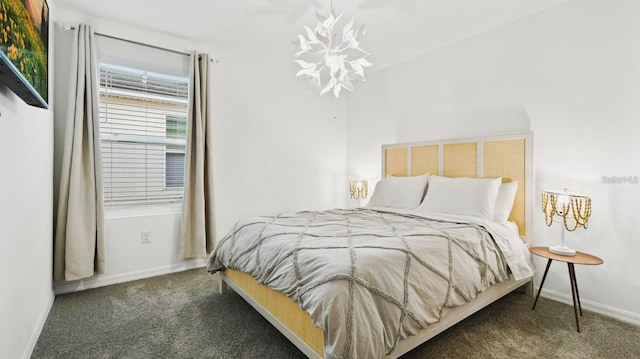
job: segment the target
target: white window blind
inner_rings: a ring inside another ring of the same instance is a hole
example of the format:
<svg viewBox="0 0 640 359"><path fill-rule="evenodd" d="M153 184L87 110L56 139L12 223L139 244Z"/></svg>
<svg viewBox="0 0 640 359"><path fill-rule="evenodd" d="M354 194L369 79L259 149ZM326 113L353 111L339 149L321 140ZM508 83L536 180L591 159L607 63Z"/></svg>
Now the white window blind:
<svg viewBox="0 0 640 359"><path fill-rule="evenodd" d="M188 78L174 76L100 63L100 122L103 165L103 180L105 200L106 205L142 205L160 203L173 203L182 201L184 180L184 165L187 125Z"/></svg>

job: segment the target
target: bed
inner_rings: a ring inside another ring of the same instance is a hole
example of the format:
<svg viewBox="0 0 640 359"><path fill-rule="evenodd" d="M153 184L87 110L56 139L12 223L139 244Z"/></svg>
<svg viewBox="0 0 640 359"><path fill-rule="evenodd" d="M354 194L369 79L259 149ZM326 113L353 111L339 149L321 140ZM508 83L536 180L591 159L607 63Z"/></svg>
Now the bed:
<svg viewBox="0 0 640 359"><path fill-rule="evenodd" d="M396 358L506 294L525 285L531 290L532 268L526 245L530 238L531 132L475 138L387 145L382 146L382 176L367 207L354 209L338 209L242 219L221 241L209 258L208 271L221 273L221 293L229 286L237 292L310 358ZM496 204L508 192L508 210ZM497 221L497 207L503 208Z"/></svg>

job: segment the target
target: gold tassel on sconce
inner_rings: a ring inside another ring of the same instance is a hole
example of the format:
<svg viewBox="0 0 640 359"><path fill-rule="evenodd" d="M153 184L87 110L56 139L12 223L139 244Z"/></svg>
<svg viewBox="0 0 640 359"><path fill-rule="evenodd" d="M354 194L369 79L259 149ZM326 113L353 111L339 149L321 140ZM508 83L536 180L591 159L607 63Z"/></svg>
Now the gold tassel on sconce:
<svg viewBox="0 0 640 359"><path fill-rule="evenodd" d="M366 199L368 195L368 182L365 180L351 180L350 183L349 187L350 191L350 197L353 199Z"/></svg>

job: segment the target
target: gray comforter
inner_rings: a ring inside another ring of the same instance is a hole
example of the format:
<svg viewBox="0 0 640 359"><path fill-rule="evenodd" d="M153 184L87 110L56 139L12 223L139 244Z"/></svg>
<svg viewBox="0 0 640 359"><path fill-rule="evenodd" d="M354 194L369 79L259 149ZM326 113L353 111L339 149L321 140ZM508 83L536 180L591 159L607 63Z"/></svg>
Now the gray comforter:
<svg viewBox="0 0 640 359"><path fill-rule="evenodd" d="M445 308L458 306L473 299L491 284L509 278L507 264L502 253L486 229L477 223L459 223L455 221L431 220L404 213L394 213L370 209L307 212L271 217L252 217L239 221L226 237L221 240L209 259L208 270L212 272L232 268L251 274L259 282L287 295L311 315L313 323L325 331L325 358L379 358L391 352L399 341L440 320Z"/></svg>

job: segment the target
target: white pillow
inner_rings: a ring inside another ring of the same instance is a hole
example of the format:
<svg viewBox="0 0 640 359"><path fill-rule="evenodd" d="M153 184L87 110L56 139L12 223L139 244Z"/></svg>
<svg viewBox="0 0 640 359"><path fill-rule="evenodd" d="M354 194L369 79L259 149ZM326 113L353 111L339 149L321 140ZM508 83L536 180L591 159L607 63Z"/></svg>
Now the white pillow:
<svg viewBox="0 0 640 359"><path fill-rule="evenodd" d="M417 207L420 203L424 195L425 189L430 175L426 174L425 175L408 177L395 177L391 176L381 180L376 185L374 191L367 205L371 207L383 207L407 209L411 209Z"/></svg>
<svg viewBox="0 0 640 359"><path fill-rule="evenodd" d="M463 178L450 178L438 176L431 176L429 180L429 187L424 200L417 210L423 212L430 212L473 216L491 220L493 217L494 208L499 188L501 184L501 178L489 179Z"/></svg>
<svg viewBox="0 0 640 359"><path fill-rule="evenodd" d="M511 212L513 207L518 185L518 181L511 181L513 182L503 183L499 188L494 208L493 217L494 222L504 222L508 221Z"/></svg>

